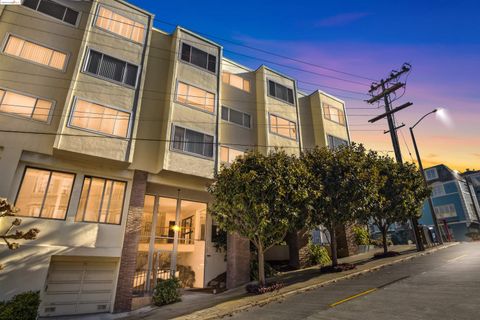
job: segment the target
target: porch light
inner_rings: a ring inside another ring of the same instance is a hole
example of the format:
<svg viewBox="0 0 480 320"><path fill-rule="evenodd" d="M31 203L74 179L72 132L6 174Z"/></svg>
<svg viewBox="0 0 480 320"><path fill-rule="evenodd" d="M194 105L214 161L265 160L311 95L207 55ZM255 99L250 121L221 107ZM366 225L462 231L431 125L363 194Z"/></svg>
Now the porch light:
<svg viewBox="0 0 480 320"><path fill-rule="evenodd" d="M177 225L173 225L175 226L172 226L172 230L177 232L180 231L181 227Z"/></svg>

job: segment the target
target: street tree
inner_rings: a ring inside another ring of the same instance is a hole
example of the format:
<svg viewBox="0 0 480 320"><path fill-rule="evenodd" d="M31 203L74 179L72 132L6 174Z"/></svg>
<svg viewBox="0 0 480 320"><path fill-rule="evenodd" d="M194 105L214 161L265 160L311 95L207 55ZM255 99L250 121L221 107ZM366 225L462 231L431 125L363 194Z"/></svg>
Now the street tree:
<svg viewBox="0 0 480 320"><path fill-rule="evenodd" d="M15 232L12 232L13 229L21 225L21 219L15 218L10 224L8 228L0 234L0 239L2 239L10 250L15 250L19 248L20 244L14 240L34 240L40 231L36 228L31 228L26 232L19 230L15 230ZM7 217L13 217L18 210L17 208L16 208L4 198L0 198L0 219L3 219ZM0 270L4 268L0 263Z"/></svg>
<svg viewBox="0 0 480 320"><path fill-rule="evenodd" d="M209 207L209 211L222 229L231 232L235 232L251 241L257 250L259 283L261 286L265 285L264 253L273 246L283 241L288 231L292 230L305 216L305 206L308 195L307 191L306 168L298 157L276 150L266 155L255 152L250 152L239 158L228 167L223 167L216 176L215 181L208 189L213 198L213 203Z"/></svg>
<svg viewBox="0 0 480 320"><path fill-rule="evenodd" d="M430 194L431 190L425 185L422 175L415 165L408 163L397 163L391 157L375 155L372 159L372 168L378 172L377 181L376 185L377 189L376 193L377 197L371 204L371 211L364 216L362 220L366 222L370 220L381 231L384 254L388 253L387 231L394 222L405 223L411 218L418 219L421 215L421 209L424 202Z"/></svg>
<svg viewBox="0 0 480 320"><path fill-rule="evenodd" d="M307 222L312 229L322 224L329 231L332 257L332 266L336 267L338 263L336 227L347 225L354 222L358 216L362 216L368 211L375 188L373 187L374 179L368 169L369 163L368 153L362 145L353 144L349 146L343 146L334 150L325 147L313 149L304 153L302 159L306 166L309 173L308 179L309 191L310 211Z"/></svg>

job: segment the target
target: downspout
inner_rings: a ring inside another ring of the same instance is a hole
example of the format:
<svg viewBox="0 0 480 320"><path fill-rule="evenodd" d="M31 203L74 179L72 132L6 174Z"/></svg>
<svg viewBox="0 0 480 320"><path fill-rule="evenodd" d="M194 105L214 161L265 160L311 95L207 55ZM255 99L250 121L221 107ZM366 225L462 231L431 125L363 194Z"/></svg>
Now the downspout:
<svg viewBox="0 0 480 320"><path fill-rule="evenodd" d="M297 120L298 126L297 131L298 137L299 147L300 155L302 151L302 141L301 122L299 112L299 100L297 94L297 82L295 79L294 86L295 105L296 111Z"/></svg>
<svg viewBox="0 0 480 320"><path fill-rule="evenodd" d="M217 99L216 97L217 103L216 123L214 143L215 148L214 171L214 175L218 174L218 168L219 160L218 162L219 148L220 145L219 140L219 125L221 109L220 100L220 96L221 82L220 83L221 76L221 65L222 65L221 61L223 54L223 48L219 47L218 69L217 80Z"/></svg>
<svg viewBox="0 0 480 320"><path fill-rule="evenodd" d="M133 108L132 109L132 114L134 121L131 120L129 130L130 134L130 138L128 141L127 149L125 157L125 161L128 162L130 156L131 148L133 137L132 137L134 129L134 125L136 120L136 115L139 102L140 90L142 83L139 83L135 91ZM151 29L153 26L151 21L152 19L151 15L148 15L148 27L146 31L145 38L145 43L143 49L141 63L142 67L138 76L138 79L142 79L143 74L145 67L145 61L147 49L149 45L149 41L148 41ZM142 84L144 85L145 80Z"/></svg>

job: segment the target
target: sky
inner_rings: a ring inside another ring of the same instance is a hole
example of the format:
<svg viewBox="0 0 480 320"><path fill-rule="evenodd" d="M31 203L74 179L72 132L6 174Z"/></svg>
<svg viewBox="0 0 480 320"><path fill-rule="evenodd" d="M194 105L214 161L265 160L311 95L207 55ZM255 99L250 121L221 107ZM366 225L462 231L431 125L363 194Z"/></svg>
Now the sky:
<svg viewBox="0 0 480 320"><path fill-rule="evenodd" d="M398 131L404 160L412 162L415 156L408 128L425 114L436 108L444 108L450 120L447 125L434 115L427 117L414 129L424 167L442 163L456 170L480 169L480 87L477 80L480 73L480 25L479 20L480 2L459 0L373 1L345 0L329 1L207 1L164 1L131 0L134 4L155 14L154 24L157 28L171 32L176 24L192 30L224 46L225 56L254 69L263 64L297 79L299 88L309 93L319 89L341 98L346 104L352 139L368 147L393 156L390 136L382 132L388 128L384 120L370 125L367 120L381 113L383 106L365 104L371 82L387 77L393 69L398 69L405 61L413 65L406 81L406 90L397 91L401 97L392 104L397 106L405 102L412 102L413 106L396 114L397 125L405 123L405 127Z"/></svg>

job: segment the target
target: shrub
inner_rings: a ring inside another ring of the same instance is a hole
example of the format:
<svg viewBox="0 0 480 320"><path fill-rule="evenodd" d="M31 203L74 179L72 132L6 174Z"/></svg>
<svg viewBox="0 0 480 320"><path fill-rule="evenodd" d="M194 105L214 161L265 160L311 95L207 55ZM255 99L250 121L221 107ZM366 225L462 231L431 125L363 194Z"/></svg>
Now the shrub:
<svg viewBox="0 0 480 320"><path fill-rule="evenodd" d="M180 287L181 287L180 281L176 278L171 278L166 280L162 279L159 279L155 288L152 299L155 305L160 306L176 302L181 301Z"/></svg>
<svg viewBox="0 0 480 320"><path fill-rule="evenodd" d="M366 228L359 226L354 226L352 229L352 230L354 234L354 240L357 245L369 245L370 243L370 237L369 233Z"/></svg>
<svg viewBox="0 0 480 320"><path fill-rule="evenodd" d="M177 265L177 269L179 272L179 277L178 277L182 287L185 288L191 288L194 286L195 278L195 273L190 266Z"/></svg>
<svg viewBox="0 0 480 320"><path fill-rule="evenodd" d="M27 291L29 292L22 293L15 296L11 299L7 301L0 302L0 320L9 320L13 319L20 320L35 320L37 317L37 311L40 303L40 299L39 292Z"/></svg>
<svg viewBox="0 0 480 320"><path fill-rule="evenodd" d="M375 245L374 246L379 248L383 247L383 241L380 239L374 239L376 240L371 240L370 243L371 245ZM393 245L393 244L392 240L387 238L387 245L389 246Z"/></svg>
<svg viewBox="0 0 480 320"><path fill-rule="evenodd" d="M331 263L331 259L326 248L320 245L313 244L312 242L309 242L307 247L308 251L308 258L311 265L326 265Z"/></svg>

